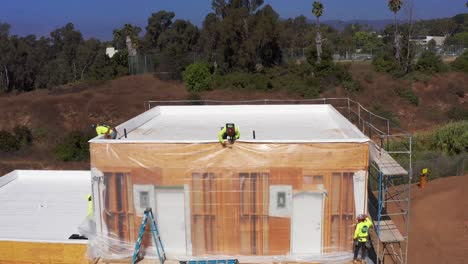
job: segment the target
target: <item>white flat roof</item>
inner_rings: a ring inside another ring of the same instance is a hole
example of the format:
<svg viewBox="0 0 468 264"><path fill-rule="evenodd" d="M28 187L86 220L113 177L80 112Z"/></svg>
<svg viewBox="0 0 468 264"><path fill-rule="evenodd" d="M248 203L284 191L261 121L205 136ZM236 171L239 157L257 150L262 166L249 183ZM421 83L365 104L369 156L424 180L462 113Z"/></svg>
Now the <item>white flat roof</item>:
<svg viewBox="0 0 468 264"><path fill-rule="evenodd" d="M224 105L194 106L158 106L118 126L119 135L117 140L104 140L100 138L94 138L91 142L121 143L136 142L201 143L216 142L218 132L227 123L233 123L239 127L241 135L238 141L251 142L277 142L281 143L306 142L365 142L370 140L333 107L325 105ZM124 128L127 132L127 138L124 138ZM255 130L255 139L252 137Z"/></svg>
<svg viewBox="0 0 468 264"><path fill-rule="evenodd" d="M87 243L87 240L69 240L70 235L79 233L78 228L87 216L87 195L91 193L91 175L90 171L16 170L0 178L0 240L21 241Z"/></svg>

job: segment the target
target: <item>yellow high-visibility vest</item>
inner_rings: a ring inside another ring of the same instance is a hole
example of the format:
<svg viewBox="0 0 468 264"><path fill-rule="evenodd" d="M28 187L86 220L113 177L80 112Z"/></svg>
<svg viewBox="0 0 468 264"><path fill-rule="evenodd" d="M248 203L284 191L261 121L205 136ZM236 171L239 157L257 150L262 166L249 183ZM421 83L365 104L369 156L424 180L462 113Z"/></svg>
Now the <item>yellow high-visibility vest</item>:
<svg viewBox="0 0 468 264"><path fill-rule="evenodd" d="M96 132L98 135L109 134L112 132L112 128L108 127L110 126L102 125L98 125L96 128Z"/></svg>
<svg viewBox="0 0 468 264"><path fill-rule="evenodd" d="M92 217L93 211L93 207L92 196L90 195L88 195L88 217Z"/></svg>
<svg viewBox="0 0 468 264"><path fill-rule="evenodd" d="M365 219L367 220L358 223L356 227L354 235L354 239L358 239L359 242L367 242L369 235L369 230L373 225L372 221L368 218Z"/></svg>
<svg viewBox="0 0 468 264"><path fill-rule="evenodd" d="M223 143L224 141L223 136L226 132L227 131L226 126L218 133L218 138L220 143ZM236 140L240 138L240 131L238 127L236 125L235 128L235 134L234 139L236 139Z"/></svg>

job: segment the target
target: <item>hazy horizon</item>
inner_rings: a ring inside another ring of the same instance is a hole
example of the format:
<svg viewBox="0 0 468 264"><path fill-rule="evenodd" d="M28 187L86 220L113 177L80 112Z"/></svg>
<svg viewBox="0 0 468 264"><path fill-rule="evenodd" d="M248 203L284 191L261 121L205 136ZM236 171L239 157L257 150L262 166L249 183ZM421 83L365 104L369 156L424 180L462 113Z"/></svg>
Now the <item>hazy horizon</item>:
<svg viewBox="0 0 468 264"><path fill-rule="evenodd" d="M172 11L176 13L176 19L184 19L189 20L199 27L207 13L211 12L211 0L203 0L191 1L185 0L159 1L142 0L137 3L123 0L100 0L99 2L90 0L74 1L63 1L45 0L41 1L29 0L20 0L16 1L9 1L3 4L0 10L0 22L5 22L11 24L11 33L24 36L30 34L45 36L51 31L62 26L71 21L78 30L82 32L85 38L95 37L104 40L112 39L112 31L126 23L140 26L144 30L148 18L151 14L160 10ZM327 21L339 20L343 21L362 20L383 20L392 19L393 15L387 8L387 1L363 0L340 3L330 0L324 0L325 11L322 20ZM415 19L426 19L450 17L468 11L463 2L449 3L442 0L414 0L414 13ZM270 4L283 19L304 15L310 19L314 19L310 11L312 0L296 0L292 3L284 0L266 0L264 4ZM399 18L405 18L405 13L403 9Z"/></svg>

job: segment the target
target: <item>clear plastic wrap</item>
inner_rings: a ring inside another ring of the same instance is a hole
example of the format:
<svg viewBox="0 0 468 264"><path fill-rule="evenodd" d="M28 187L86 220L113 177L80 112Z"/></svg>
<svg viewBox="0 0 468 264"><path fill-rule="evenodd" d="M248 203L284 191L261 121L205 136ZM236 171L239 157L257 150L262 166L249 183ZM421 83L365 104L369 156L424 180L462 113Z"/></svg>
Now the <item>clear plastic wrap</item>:
<svg viewBox="0 0 468 264"><path fill-rule="evenodd" d="M168 259L179 260L236 258L243 262L255 263L292 261L297 262L345 263L352 258L352 242L356 214L366 213L366 200L368 157L368 143L330 143L262 144L238 142L224 147L219 143L181 144L112 142L112 141L91 142L91 157L95 230L88 228L89 255L113 260L132 256L145 207L152 207ZM147 258L158 257L148 227L141 245Z"/></svg>

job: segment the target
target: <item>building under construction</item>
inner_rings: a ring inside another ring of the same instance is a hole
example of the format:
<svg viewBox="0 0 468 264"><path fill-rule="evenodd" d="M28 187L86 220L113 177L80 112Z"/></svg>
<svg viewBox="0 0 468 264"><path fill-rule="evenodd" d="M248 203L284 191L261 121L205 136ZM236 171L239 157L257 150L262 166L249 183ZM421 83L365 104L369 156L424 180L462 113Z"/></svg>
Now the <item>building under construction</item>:
<svg viewBox="0 0 468 264"><path fill-rule="evenodd" d="M235 259L242 263L302 262L325 263L346 263L352 260L353 235L357 214L369 213L375 222L375 233L373 237L374 262L390 261L406 264L408 234L409 189L411 178L411 136L394 130L389 120L375 115L350 99L321 99L295 102L278 101L220 102L210 101L196 102L203 105L185 105L189 102L149 102L147 111L117 127L119 137L113 140L98 137L90 141L92 179L91 183L94 205L93 222L80 229L88 238L88 257L105 259L126 259L132 257L145 208L153 209L167 259L181 261ZM217 134L226 123L233 123L240 128L241 137L233 143L224 146L218 142ZM142 248L145 258L159 260L156 246L148 229L142 239Z"/></svg>

